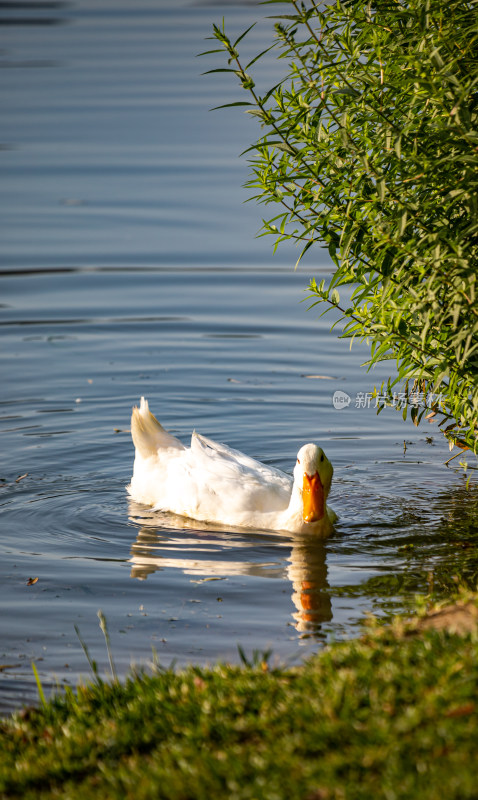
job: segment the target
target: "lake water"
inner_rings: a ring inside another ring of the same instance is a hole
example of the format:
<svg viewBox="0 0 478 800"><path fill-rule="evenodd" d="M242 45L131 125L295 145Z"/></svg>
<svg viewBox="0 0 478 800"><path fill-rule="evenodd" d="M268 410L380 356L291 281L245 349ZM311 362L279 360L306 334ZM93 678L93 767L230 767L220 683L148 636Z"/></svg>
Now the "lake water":
<svg viewBox="0 0 478 800"><path fill-rule="evenodd" d="M213 24L225 15L232 31L240 32L264 12L248 5L77 0L1 7L0 20L7 40L2 53L2 131L0 205L2 230L0 315L2 383L0 421L1 584L0 709L5 712L37 698L31 662L36 662L46 693L57 684L73 684L90 673L74 625L104 674L108 658L96 611L106 614L118 672L156 657L162 665L239 660L238 645L248 654L269 649L278 661L299 661L331 639L354 635L369 611L384 617L407 609L415 594L447 591L454 581L476 582L476 490L467 491L461 472L443 466L449 452L431 424L415 429L391 409L379 415L356 399L388 375L387 368L369 377L361 365L368 353L364 345L350 349L303 300L309 277L330 274L327 252L319 249L296 273L294 249L272 255L271 242L256 238L261 209L243 202L247 165L237 157L255 136L255 125L238 111L210 113L208 108L237 97L226 79L199 73L219 63L196 59ZM186 442L193 429L289 472L301 444L319 441L336 469L330 503L339 515L335 536L323 543L284 534L221 529L151 512L129 502L125 488L132 473L133 449L128 429L131 408L144 394L161 423ZM267 46L266 25L254 30L249 52ZM351 404L339 411L331 402L335 390L349 393ZM266 80L274 78L275 64L265 65Z"/></svg>

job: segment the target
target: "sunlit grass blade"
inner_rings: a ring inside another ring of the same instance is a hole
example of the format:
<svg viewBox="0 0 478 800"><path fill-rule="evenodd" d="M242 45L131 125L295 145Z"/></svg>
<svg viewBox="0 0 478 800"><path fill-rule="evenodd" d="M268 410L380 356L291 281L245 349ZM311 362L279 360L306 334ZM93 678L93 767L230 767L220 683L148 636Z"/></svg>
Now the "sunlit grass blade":
<svg viewBox="0 0 478 800"><path fill-rule="evenodd" d="M80 633L78 626L75 623L74 628L84 653L90 667L95 678L98 683L101 683L101 678L100 678L96 661L91 658L89 652L88 648Z"/></svg>
<svg viewBox="0 0 478 800"><path fill-rule="evenodd" d="M109 633L108 631L106 618L102 611L98 609L97 615L99 619L100 623L100 629L102 630L105 640L109 662L112 676L115 681L118 681L118 678L112 654Z"/></svg>
<svg viewBox="0 0 478 800"><path fill-rule="evenodd" d="M37 668L34 662L31 663L33 673L34 673L36 683L39 697L42 706L46 706L46 700L41 682Z"/></svg>

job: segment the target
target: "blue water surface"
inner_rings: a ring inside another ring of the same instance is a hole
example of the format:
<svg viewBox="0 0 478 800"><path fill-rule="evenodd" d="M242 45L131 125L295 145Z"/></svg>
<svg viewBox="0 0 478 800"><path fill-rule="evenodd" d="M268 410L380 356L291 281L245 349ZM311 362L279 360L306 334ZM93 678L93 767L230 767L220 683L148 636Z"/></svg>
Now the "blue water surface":
<svg viewBox="0 0 478 800"><path fill-rule="evenodd" d="M241 97L228 75L201 76L219 62L196 54L212 45L204 40L224 14L233 36L264 15L263 9L249 4L77 0L62 4L21 4L0 9L0 22L8 36L1 61L2 147L0 151L1 289L0 319L2 383L0 419L1 586L0 707L4 712L37 699L31 661L36 664L47 693L54 685L74 684L90 672L75 626L104 674L108 659L96 611L106 614L117 668L123 676L132 663L145 664L154 657L164 666L239 660L238 644L246 651L272 649L274 659L298 661L333 638L354 635L368 611L385 617L405 609L416 593L426 594L455 554L449 523L469 502L461 473L444 467L448 451L432 425L415 429L390 408L378 416L368 393L394 370L392 364L369 376L361 366L368 352L365 344L350 347L329 329L333 320L307 310L306 289L310 277L327 277L332 270L327 251L319 248L294 272L296 251L286 247L273 256L270 241L254 238L261 224L261 208L246 203L247 162L238 156L259 133L254 121L236 109L212 113L209 108ZM125 488L132 473L133 450L129 432L130 409L144 394L161 423L186 442L193 429L290 472L298 449L306 441L319 441L335 467L331 504L339 516L335 535L325 543L274 532L227 530L159 514L129 502ZM244 43L247 55L267 46L271 23L262 21ZM283 66L268 59L261 81L277 81ZM331 401L336 391L348 394L351 403L338 410Z"/></svg>

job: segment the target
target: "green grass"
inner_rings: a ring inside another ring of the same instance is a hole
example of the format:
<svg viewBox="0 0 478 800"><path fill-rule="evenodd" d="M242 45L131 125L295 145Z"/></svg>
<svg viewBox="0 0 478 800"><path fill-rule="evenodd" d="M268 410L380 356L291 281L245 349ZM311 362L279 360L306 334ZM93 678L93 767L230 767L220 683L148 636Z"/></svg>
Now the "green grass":
<svg viewBox="0 0 478 800"><path fill-rule="evenodd" d="M237 798L323 800L330 798L454 798L464 800L478 795L476 756L478 741L477 699L478 659L476 634L459 636L428 629L408 634L401 622L384 630L370 630L359 640L331 645L302 667L273 669L265 662L241 666L220 665L209 669L191 668L179 673L168 671L132 677L124 684L100 682L46 702L37 709L28 709L0 722L0 796L11 798L176 798Z"/></svg>

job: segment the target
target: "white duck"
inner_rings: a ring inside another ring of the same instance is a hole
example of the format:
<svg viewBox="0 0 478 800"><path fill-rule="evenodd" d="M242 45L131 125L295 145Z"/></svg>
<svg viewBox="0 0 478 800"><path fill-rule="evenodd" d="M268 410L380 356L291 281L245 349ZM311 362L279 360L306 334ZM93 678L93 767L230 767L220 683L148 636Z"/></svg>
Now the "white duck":
<svg viewBox="0 0 478 800"><path fill-rule="evenodd" d="M185 447L179 440L165 430L149 410L148 402L142 397L140 407L133 407L131 423L132 436L135 447L134 473L127 491L135 501L152 506L154 510L168 511L198 520L239 527L274 530L282 530L298 533L308 532L324 537L331 533L336 516L325 504L330 490L333 468L320 447L314 444L305 444L299 451L293 477L253 459L236 450L210 440L193 431L190 448Z"/></svg>

